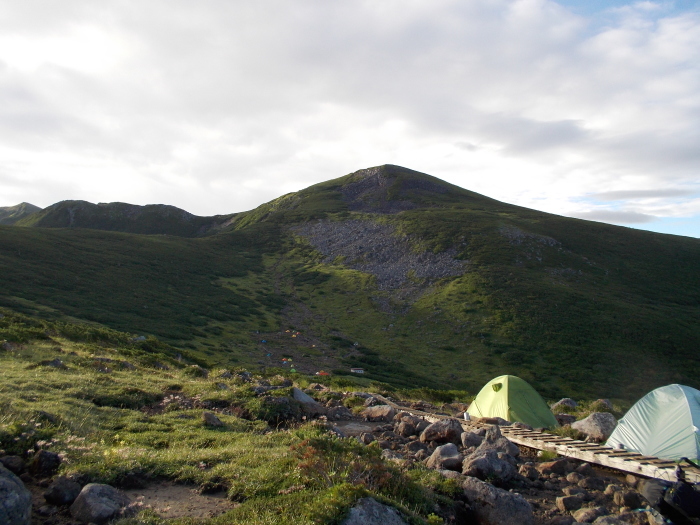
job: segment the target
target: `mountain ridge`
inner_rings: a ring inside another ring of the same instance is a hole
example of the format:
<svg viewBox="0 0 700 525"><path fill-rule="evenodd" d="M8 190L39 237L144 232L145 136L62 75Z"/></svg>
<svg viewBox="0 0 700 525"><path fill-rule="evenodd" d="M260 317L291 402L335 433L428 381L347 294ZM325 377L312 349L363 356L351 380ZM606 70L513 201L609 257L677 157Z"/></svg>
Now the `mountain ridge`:
<svg viewBox="0 0 700 525"><path fill-rule="evenodd" d="M0 242L7 248L0 256L0 306L50 317L70 316L124 331L158 336L213 364L237 363L268 368L294 366L298 372L314 373L322 369L348 375L350 366L366 368L366 377L398 386L456 387L472 390L498 374L511 373L532 382L544 395L592 395L631 399L655 386L679 381L698 387L700 364L696 351L700 336L700 240L642 231L553 215L500 202L405 168L389 165L361 170L281 197L248 212L227 217L228 224L199 237L158 237L74 228L34 228L0 227Z"/></svg>

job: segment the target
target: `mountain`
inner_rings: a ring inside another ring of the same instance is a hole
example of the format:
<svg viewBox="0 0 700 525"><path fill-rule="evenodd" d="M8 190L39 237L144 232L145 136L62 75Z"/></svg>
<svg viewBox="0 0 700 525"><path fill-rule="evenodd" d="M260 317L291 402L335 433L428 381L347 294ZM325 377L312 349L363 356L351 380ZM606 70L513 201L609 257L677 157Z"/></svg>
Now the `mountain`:
<svg viewBox="0 0 700 525"><path fill-rule="evenodd" d="M36 228L0 227L0 306L47 318L81 320L140 335L153 335L215 366L233 363L247 366L292 368L305 374L323 370L350 377L349 367L364 367L365 377L401 387L460 388L474 393L493 376L509 373L524 377L546 396L608 397L632 401L656 386L676 382L700 388L700 325L700 240L660 234L563 217L506 204L402 167L387 165L358 171L281 197L248 212L231 216L201 237L163 236L64 227Z"/></svg>
<svg viewBox="0 0 700 525"><path fill-rule="evenodd" d="M41 208L26 202L23 202L17 205L6 207L0 207L0 224L7 225L11 225L28 216L37 212L41 211Z"/></svg>
<svg viewBox="0 0 700 525"><path fill-rule="evenodd" d="M142 234L163 234L187 237L194 237L204 235L225 226L235 214L223 216L205 217L196 216L176 207L167 205L149 205L141 206L117 202L95 204L84 201L69 200L60 202L15 221L16 226L29 226L47 228L81 228Z"/></svg>

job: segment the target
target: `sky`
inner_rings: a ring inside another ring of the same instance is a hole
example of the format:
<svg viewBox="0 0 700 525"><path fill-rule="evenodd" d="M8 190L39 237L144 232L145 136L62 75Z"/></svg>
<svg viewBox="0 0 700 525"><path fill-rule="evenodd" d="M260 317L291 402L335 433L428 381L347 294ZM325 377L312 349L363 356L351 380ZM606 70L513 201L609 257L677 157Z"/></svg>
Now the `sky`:
<svg viewBox="0 0 700 525"><path fill-rule="evenodd" d="M370 166L397 163L502 201L562 215L700 238L700 3L694 0L628 2L617 0L335 0L188 0L110 1L0 0L0 207L25 201L43 207L62 200L171 204L201 216L245 211L284 194Z"/></svg>

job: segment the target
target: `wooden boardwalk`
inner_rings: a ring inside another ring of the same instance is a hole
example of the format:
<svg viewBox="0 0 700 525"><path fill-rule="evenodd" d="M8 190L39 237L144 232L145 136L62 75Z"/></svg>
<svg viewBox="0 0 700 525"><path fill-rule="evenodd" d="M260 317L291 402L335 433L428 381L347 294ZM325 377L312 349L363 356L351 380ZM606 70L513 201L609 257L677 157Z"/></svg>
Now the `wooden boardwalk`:
<svg viewBox="0 0 700 525"><path fill-rule="evenodd" d="M627 473L670 481L676 481L676 462L617 449L594 443L581 441L542 432L505 426L501 426L500 430L504 436L517 445L544 451L550 451L562 456L580 460L610 468ZM374 397L400 411L408 412L430 421L435 421L452 417L412 409L400 406L375 393ZM700 470L683 466L687 482L700 483ZM486 426L476 421L466 421L460 419L463 429L472 431L476 428Z"/></svg>

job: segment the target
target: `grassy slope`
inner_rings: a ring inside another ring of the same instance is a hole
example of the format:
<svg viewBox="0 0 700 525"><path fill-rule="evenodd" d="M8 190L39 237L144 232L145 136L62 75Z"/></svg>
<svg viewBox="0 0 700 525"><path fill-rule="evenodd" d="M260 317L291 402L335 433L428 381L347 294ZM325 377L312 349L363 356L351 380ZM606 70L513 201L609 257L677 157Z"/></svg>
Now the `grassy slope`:
<svg viewBox="0 0 700 525"><path fill-rule="evenodd" d="M215 519L199 519L196 523L288 523L293 524L338 523L356 499L369 495L403 509L415 524L423 524L440 498L458 487L420 466L407 472L380 460L380 447L364 447L353 439L339 439L327 434L322 426L307 425L275 430L259 417L266 417L249 385L236 376L227 379L219 377L222 370L212 371L208 379L172 357L173 349L153 341L134 344L127 334L88 326L41 321L0 309L0 340L23 341L0 348L0 448L11 454L23 455L36 445L63 454L62 474L83 475L83 480L121 485L134 480L167 479L211 490L227 490L229 498L242 504L235 509ZM192 408L178 400L166 404L166 410L145 412L140 409L157 405L167 395L223 407L245 408L252 416L251 421L219 412L224 428L207 427L202 420L202 408ZM145 515L126 523L161 523L156 518ZM60 370L42 364L60 358L66 367ZM120 368L119 363L126 359L135 369ZM274 384L284 378L277 376L266 377ZM155 359L170 369L155 368ZM274 392L288 396L289 388ZM185 519L167 523L193 523ZM110 373L98 370L108 365Z"/></svg>
<svg viewBox="0 0 700 525"><path fill-rule="evenodd" d="M676 381L697 387L700 368L696 350L700 335L700 241L565 218L507 205L408 170L387 168L394 182L369 199L412 201L419 207L392 216L350 211L337 190L358 177L353 174L284 196L238 218L231 231L200 239L132 235L74 229L0 228L0 275L2 304L30 312L86 319L134 333L152 333L215 363L280 365L279 356L292 354L299 367L348 369L350 365L366 367L369 377L401 386L460 387L476 392L487 379L503 373L515 373L530 381L546 396L569 395L634 399L654 387ZM412 238L417 250L457 248L470 265L465 276L446 279L431 287L405 314L381 312L371 298L380 295L371 276L337 264L322 264L320 255L304 240L286 233L286 226L320 218L339 220L358 218L388 222ZM284 329L303 330L306 340L283 339Z"/></svg>

